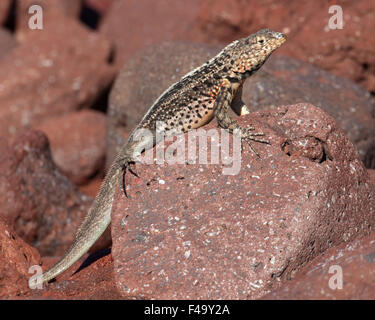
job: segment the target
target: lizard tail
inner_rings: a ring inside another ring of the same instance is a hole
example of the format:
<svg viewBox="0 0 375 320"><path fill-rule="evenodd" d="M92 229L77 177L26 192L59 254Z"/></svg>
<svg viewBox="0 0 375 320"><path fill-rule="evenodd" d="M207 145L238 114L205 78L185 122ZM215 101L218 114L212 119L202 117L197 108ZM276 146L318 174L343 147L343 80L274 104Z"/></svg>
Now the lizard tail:
<svg viewBox="0 0 375 320"><path fill-rule="evenodd" d="M54 278L58 275L63 272L71 266L84 255L103 233L110 223L111 217L110 217L115 189L116 184L121 176L122 168L115 162L107 174L98 194L93 203L88 213L84 219L77 233L74 241L71 247L58 263L42 274L42 283L46 282Z"/></svg>

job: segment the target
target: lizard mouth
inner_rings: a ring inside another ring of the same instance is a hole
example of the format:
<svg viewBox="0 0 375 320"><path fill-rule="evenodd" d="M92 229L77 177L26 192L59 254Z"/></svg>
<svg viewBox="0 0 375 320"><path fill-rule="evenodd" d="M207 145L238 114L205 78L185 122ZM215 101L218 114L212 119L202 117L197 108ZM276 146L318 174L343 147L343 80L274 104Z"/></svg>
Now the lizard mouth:
<svg viewBox="0 0 375 320"><path fill-rule="evenodd" d="M282 44L285 42L286 42L287 38L284 34L280 33L278 34L281 35L277 38L279 43Z"/></svg>
<svg viewBox="0 0 375 320"><path fill-rule="evenodd" d="M284 34L280 33L277 33L277 34L274 40L275 48L278 48L279 47L286 42L287 38Z"/></svg>

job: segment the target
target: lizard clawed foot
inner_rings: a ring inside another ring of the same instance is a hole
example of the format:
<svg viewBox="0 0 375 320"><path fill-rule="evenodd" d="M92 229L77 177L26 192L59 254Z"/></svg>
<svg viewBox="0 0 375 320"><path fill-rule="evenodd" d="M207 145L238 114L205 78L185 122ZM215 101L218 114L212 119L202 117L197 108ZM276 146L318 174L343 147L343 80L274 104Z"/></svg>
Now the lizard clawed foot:
<svg viewBox="0 0 375 320"><path fill-rule="evenodd" d="M260 155L250 142L251 141L259 142L262 143L269 144L271 143L267 140L259 138L260 137L264 136L266 135L262 132L254 132L252 131L256 129L252 127L247 127L249 128L241 128L241 152L243 148L242 143L243 139L244 140L246 141L250 148L254 153L254 154L260 158Z"/></svg>
<svg viewBox="0 0 375 320"><path fill-rule="evenodd" d="M134 162L129 161L125 161L123 165L123 177L122 181L123 191L125 196L128 197L126 190L126 186L125 179L127 169L130 173L131 173L138 178L139 178L139 175L131 168L131 164Z"/></svg>

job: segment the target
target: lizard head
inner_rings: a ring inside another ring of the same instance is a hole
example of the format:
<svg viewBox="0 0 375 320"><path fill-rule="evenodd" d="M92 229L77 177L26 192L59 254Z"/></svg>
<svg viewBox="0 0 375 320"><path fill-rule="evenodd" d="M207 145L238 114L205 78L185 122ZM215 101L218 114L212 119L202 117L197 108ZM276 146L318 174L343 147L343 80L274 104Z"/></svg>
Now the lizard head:
<svg viewBox="0 0 375 320"><path fill-rule="evenodd" d="M250 74L258 70L272 53L286 41L286 37L284 34L267 29L263 29L246 38L240 39L234 42L229 46L235 53L232 60L232 71L236 74Z"/></svg>

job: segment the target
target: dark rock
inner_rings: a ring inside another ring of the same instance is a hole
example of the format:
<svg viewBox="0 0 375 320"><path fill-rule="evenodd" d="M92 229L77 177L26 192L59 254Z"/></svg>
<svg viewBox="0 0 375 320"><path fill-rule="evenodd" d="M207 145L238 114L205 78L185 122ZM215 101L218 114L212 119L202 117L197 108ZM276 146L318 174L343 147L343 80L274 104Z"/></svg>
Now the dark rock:
<svg viewBox="0 0 375 320"><path fill-rule="evenodd" d="M259 298L290 278L308 262L332 246L369 234L373 228L375 220L375 190L355 148L332 117L320 109L309 104L297 104L259 112L240 118L239 123L244 126L251 125L265 133L272 145L253 144L260 154L259 159L245 145L238 174L224 175L222 169L234 165L210 164L211 154L207 155L209 165L195 164L136 165L134 169L141 178L128 174L126 186L129 198L125 198L119 185L112 212L112 254L114 261L114 273L118 290L125 296L130 294L149 299L238 299ZM213 145L209 142L203 152L221 141L216 141ZM217 128L214 123L204 129ZM232 156L232 146L228 152Z"/></svg>

